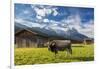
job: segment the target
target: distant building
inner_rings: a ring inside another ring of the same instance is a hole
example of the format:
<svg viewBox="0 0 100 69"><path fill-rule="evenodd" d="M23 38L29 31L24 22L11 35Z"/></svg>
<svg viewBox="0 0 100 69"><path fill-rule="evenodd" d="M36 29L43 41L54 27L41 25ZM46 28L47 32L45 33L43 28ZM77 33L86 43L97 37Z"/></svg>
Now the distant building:
<svg viewBox="0 0 100 69"><path fill-rule="evenodd" d="M84 39L83 43L86 44L93 44L94 42L94 40L92 39Z"/></svg>
<svg viewBox="0 0 100 69"><path fill-rule="evenodd" d="M26 29L22 29L24 30L20 30L16 32L15 33L15 45L17 48L21 48L25 47L29 48L30 47L43 47L45 43L46 43L48 42L48 38L37 33Z"/></svg>
<svg viewBox="0 0 100 69"><path fill-rule="evenodd" d="M87 39L83 39L83 41L71 40L72 44L93 44L94 42L94 40L89 38Z"/></svg>

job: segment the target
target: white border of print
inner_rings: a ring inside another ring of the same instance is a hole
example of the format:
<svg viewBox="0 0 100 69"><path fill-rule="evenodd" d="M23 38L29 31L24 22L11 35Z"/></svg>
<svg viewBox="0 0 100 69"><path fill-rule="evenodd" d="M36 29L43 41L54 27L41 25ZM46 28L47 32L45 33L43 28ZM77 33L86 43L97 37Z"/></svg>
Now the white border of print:
<svg viewBox="0 0 100 69"><path fill-rule="evenodd" d="M55 68L60 69L68 69L66 68L70 69L79 68L77 69L83 68L81 69L93 66L95 63L96 62L77 62L73 63L75 62L69 63L64 63L50 64L43 64L33 65L29 65L15 66L14 63L14 35L13 37L14 33L14 22L13 24L14 20L14 10L13 12L14 8L14 3L18 3L31 4L35 4L48 5L67 6L82 7L90 7L94 8L95 7L93 3L94 2L89 1L85 1L77 0L78 1L72 0L64 0L60 1L54 0L40 0L42 1L38 0L12 0L11 7L12 7L11 10L11 59L10 57L11 61L11 68L14 69L52 69L50 68L55 69Z"/></svg>
<svg viewBox="0 0 100 69"><path fill-rule="evenodd" d="M0 56L1 54L0 59L0 69L8 69L10 64L10 1L8 0L0 0L0 31L3 33L0 33Z"/></svg>

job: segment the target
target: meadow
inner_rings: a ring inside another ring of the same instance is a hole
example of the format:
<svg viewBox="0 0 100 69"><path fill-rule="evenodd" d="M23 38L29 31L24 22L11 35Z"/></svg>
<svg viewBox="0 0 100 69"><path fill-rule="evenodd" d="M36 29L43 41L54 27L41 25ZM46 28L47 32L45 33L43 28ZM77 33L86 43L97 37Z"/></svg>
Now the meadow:
<svg viewBox="0 0 100 69"><path fill-rule="evenodd" d="M15 65L24 65L37 64L41 64L56 63L71 62L76 62L89 61L93 61L94 59L94 45L84 45L86 46L82 45L77 45L73 44L72 46L73 54L72 55L68 55L67 56L66 51L60 51L59 54L58 53L55 58L55 55L55 54L49 51L48 52L48 48L15 48L14 53L15 54L14 57L14 61Z"/></svg>

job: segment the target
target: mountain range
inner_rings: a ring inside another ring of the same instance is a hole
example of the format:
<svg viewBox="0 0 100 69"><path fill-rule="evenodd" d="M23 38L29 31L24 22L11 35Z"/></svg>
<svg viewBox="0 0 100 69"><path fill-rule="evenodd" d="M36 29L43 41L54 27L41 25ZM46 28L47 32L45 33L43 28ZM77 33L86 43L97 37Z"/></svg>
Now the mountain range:
<svg viewBox="0 0 100 69"><path fill-rule="evenodd" d="M30 30L34 32L38 32L36 33L40 34L44 36L51 37L55 37L65 39L69 39L73 40L82 41L85 39L89 39L88 38L90 39L88 36L84 35L79 32L74 28L71 29L67 28L65 29L67 30L63 30L58 27L57 28L53 27L52 27L49 25L45 25L45 27L40 28L42 27L37 27L31 26L31 27L27 25L16 22L15 23L15 32L19 30L26 29Z"/></svg>

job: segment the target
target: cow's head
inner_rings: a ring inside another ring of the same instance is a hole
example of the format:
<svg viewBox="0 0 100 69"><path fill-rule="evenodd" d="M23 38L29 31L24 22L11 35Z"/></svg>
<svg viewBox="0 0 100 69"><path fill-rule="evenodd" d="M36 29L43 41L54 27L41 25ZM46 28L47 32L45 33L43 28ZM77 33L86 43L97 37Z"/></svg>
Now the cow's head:
<svg viewBox="0 0 100 69"><path fill-rule="evenodd" d="M50 50L52 49L50 48L56 45L56 44L57 43L53 41L49 43L48 48Z"/></svg>
<svg viewBox="0 0 100 69"><path fill-rule="evenodd" d="M51 47L56 45L56 42L55 41L51 41L49 45Z"/></svg>

